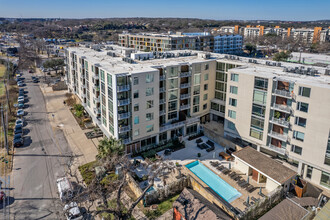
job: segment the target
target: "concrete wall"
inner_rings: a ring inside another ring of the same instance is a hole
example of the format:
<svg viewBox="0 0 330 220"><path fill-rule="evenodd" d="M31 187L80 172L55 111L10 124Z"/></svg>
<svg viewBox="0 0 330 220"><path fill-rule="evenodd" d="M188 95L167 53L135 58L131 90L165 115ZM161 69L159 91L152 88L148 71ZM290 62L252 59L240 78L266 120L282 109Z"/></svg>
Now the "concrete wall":
<svg viewBox="0 0 330 220"><path fill-rule="evenodd" d="M267 177L266 186L266 190L270 192L274 190L279 186L278 183L276 183L272 180L268 178Z"/></svg>
<svg viewBox="0 0 330 220"><path fill-rule="evenodd" d="M249 166L247 165L237 158L235 158L234 167L236 169L245 174L248 174L249 172Z"/></svg>
<svg viewBox="0 0 330 220"><path fill-rule="evenodd" d="M241 146L237 145L234 143L221 136L217 133L211 130L207 129L204 127L203 131L205 136L212 140L218 144L228 149L230 148L238 150L241 149Z"/></svg>

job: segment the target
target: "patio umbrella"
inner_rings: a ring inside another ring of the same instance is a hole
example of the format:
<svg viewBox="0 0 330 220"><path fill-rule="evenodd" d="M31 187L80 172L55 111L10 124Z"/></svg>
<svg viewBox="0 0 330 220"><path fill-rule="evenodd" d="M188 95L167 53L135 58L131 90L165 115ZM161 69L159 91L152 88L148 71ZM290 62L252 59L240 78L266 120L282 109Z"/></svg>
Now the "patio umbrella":
<svg viewBox="0 0 330 220"><path fill-rule="evenodd" d="M231 163L229 163L229 169L231 169Z"/></svg>
<svg viewBox="0 0 330 220"><path fill-rule="evenodd" d="M262 193L262 188L260 186L259 195L263 194Z"/></svg>
<svg viewBox="0 0 330 220"><path fill-rule="evenodd" d="M249 197L248 195L246 202L246 204L249 204Z"/></svg>
<svg viewBox="0 0 330 220"><path fill-rule="evenodd" d="M249 176L247 176L247 183L249 183Z"/></svg>
<svg viewBox="0 0 330 220"><path fill-rule="evenodd" d="M215 159L215 152L213 152L213 159Z"/></svg>

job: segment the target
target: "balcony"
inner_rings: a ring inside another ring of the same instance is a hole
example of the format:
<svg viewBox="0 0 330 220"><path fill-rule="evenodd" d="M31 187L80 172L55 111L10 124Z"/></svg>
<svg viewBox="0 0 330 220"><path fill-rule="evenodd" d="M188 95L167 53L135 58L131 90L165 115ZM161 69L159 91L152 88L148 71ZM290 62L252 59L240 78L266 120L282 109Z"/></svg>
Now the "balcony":
<svg viewBox="0 0 330 220"><path fill-rule="evenodd" d="M162 75L159 77L160 81L162 81L166 80L166 75Z"/></svg>
<svg viewBox="0 0 330 220"><path fill-rule="evenodd" d="M93 99L94 103L100 103L100 96L98 97L94 97Z"/></svg>
<svg viewBox="0 0 330 220"><path fill-rule="evenodd" d="M275 146L271 144L269 144L269 148L273 151L274 151L280 154L285 155L286 153L286 149Z"/></svg>
<svg viewBox="0 0 330 220"><path fill-rule="evenodd" d="M191 118L187 118L185 122L186 124L190 124L199 122L200 121L199 117L193 117Z"/></svg>
<svg viewBox="0 0 330 220"><path fill-rule="evenodd" d="M292 97L290 92L285 90L281 90L275 89L275 91L273 93L276 95L281 96L287 98L292 98Z"/></svg>
<svg viewBox="0 0 330 220"><path fill-rule="evenodd" d="M118 114L118 120L126 119L130 117L131 113L130 115L130 112L124 112L126 113L122 113Z"/></svg>
<svg viewBox="0 0 330 220"><path fill-rule="evenodd" d="M290 122L285 120L286 119L279 119L272 117L274 118L271 118L270 122L274 124L275 124L286 127L287 128L289 128L290 124Z"/></svg>
<svg viewBox="0 0 330 220"><path fill-rule="evenodd" d="M292 109L291 107L286 105L276 104L274 102L273 106L271 106L272 109L284 112L290 114L292 113Z"/></svg>
<svg viewBox="0 0 330 220"><path fill-rule="evenodd" d="M123 139L123 144L129 144L131 142L131 138L125 138L127 139Z"/></svg>
<svg viewBox="0 0 330 220"><path fill-rule="evenodd" d="M180 84L180 87L181 89L186 88L190 88L191 86L191 84L189 83L182 83L184 84Z"/></svg>
<svg viewBox="0 0 330 220"><path fill-rule="evenodd" d="M167 111L163 110L159 112L160 117L161 116L166 114L166 112Z"/></svg>
<svg viewBox="0 0 330 220"><path fill-rule="evenodd" d="M83 92L80 96L82 97L80 98L86 98L86 94L84 93Z"/></svg>
<svg viewBox="0 0 330 220"><path fill-rule="evenodd" d="M192 75L190 71L188 72L184 72L180 73L180 77L182 78L186 77L190 77Z"/></svg>
<svg viewBox="0 0 330 220"><path fill-rule="evenodd" d="M130 99L128 98L129 99L125 99L119 100L117 102L118 106L123 106L131 104L130 103Z"/></svg>
<svg viewBox="0 0 330 220"><path fill-rule="evenodd" d="M185 94L181 94L180 96L180 99L183 99L181 100L185 99L189 99L191 96L191 94L189 93Z"/></svg>
<svg viewBox="0 0 330 220"><path fill-rule="evenodd" d="M166 99L160 99L159 102L160 106L162 104L164 104L166 103Z"/></svg>
<svg viewBox="0 0 330 220"><path fill-rule="evenodd" d="M121 133L122 133L130 131L131 127L130 129L130 125L126 125L128 126L122 126L118 128L120 134Z"/></svg>
<svg viewBox="0 0 330 220"><path fill-rule="evenodd" d="M188 105L182 105L180 106L180 110L183 110L190 109L190 104L186 104Z"/></svg>
<svg viewBox="0 0 330 220"><path fill-rule="evenodd" d="M130 85L125 85L121 86L117 86L117 92L125 92L130 90Z"/></svg>
<svg viewBox="0 0 330 220"><path fill-rule="evenodd" d="M164 132L165 131L179 128L185 125L189 125L190 124L199 122L201 120L197 117L192 117L194 118L188 118L184 121L179 122L171 124L168 124L160 127L160 132Z"/></svg>
<svg viewBox="0 0 330 220"><path fill-rule="evenodd" d="M165 87L161 87L159 90L160 93L162 93L166 91L166 88Z"/></svg>
<svg viewBox="0 0 330 220"><path fill-rule="evenodd" d="M101 112L100 108L95 108L93 109L95 114L101 114Z"/></svg>
<svg viewBox="0 0 330 220"><path fill-rule="evenodd" d="M93 80L99 80L99 75L95 75L95 73L92 77Z"/></svg>
<svg viewBox="0 0 330 220"><path fill-rule="evenodd" d="M99 85L94 85L93 88L93 90L98 91L100 91L100 89Z"/></svg>
<svg viewBox="0 0 330 220"><path fill-rule="evenodd" d="M281 134L274 131L270 131L268 135L273 138L286 142L288 141L288 135L286 134Z"/></svg>

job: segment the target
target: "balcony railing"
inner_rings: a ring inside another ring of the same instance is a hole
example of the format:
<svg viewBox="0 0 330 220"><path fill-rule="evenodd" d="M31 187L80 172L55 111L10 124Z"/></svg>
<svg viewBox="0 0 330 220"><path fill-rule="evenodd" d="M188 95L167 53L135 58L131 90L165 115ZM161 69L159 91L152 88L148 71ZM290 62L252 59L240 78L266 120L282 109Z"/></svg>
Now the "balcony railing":
<svg viewBox="0 0 330 220"><path fill-rule="evenodd" d="M273 109L286 112L287 113L291 114L292 110L292 109L291 107L286 105L276 104L274 103L272 107Z"/></svg>
<svg viewBox="0 0 330 220"><path fill-rule="evenodd" d="M123 106L131 104L130 103L130 99L129 98L127 99L118 100L117 104L118 102L118 106Z"/></svg>
<svg viewBox="0 0 330 220"><path fill-rule="evenodd" d="M118 114L118 120L126 119L130 117L131 113L130 115L130 112L128 112L124 113Z"/></svg>
<svg viewBox="0 0 330 220"><path fill-rule="evenodd" d="M166 91L166 88L165 87L161 87L159 90L160 93L162 93Z"/></svg>
<svg viewBox="0 0 330 220"><path fill-rule="evenodd" d="M269 137L270 136L274 138L278 139L285 142L288 140L288 135L286 134L281 134L274 131L270 131L269 133Z"/></svg>
<svg viewBox="0 0 330 220"><path fill-rule="evenodd" d="M101 114L101 112L100 108L94 108L94 113L97 114Z"/></svg>
<svg viewBox="0 0 330 220"><path fill-rule="evenodd" d="M197 117L193 117L195 118L188 118L184 121L179 122L172 124L165 125L160 127L160 132L161 132L173 129L179 128L185 125L191 124L194 123L198 122L201 120Z"/></svg>
<svg viewBox="0 0 330 220"><path fill-rule="evenodd" d="M122 86L117 86L117 92L123 92L131 90L130 89L130 85L124 85Z"/></svg>
<svg viewBox="0 0 330 220"><path fill-rule="evenodd" d="M128 126L123 126L119 127L119 133L122 133L130 131L131 127L130 129L130 125L126 125Z"/></svg>
<svg viewBox="0 0 330 220"><path fill-rule="evenodd" d="M99 97L94 97L93 99L95 104L96 103L100 103L100 95Z"/></svg>
<svg viewBox="0 0 330 220"><path fill-rule="evenodd" d="M159 102L159 104L165 104L166 102L166 100L164 99L160 99Z"/></svg>
<svg viewBox="0 0 330 220"><path fill-rule="evenodd" d="M269 148L274 151L283 155L285 155L286 151L284 148L282 148L275 146L271 144L269 144Z"/></svg>
<svg viewBox="0 0 330 220"><path fill-rule="evenodd" d="M289 127L290 123L291 122L289 122L284 119L278 119L273 117L272 119L271 117L271 122L275 124L287 127Z"/></svg>
<svg viewBox="0 0 330 220"><path fill-rule="evenodd" d="M95 91L100 91L100 89L99 85L94 85L93 88Z"/></svg>
<svg viewBox="0 0 330 220"><path fill-rule="evenodd" d="M190 104L186 104L188 105L182 105L180 106L180 110L183 110L190 109Z"/></svg>
<svg viewBox="0 0 330 220"><path fill-rule="evenodd" d="M292 98L291 93L290 92L285 90L281 90L275 89L274 93L277 95L282 96L288 98Z"/></svg>
<svg viewBox="0 0 330 220"><path fill-rule="evenodd" d="M167 111L163 110L159 112L160 117L161 116L166 114L166 112Z"/></svg>
<svg viewBox="0 0 330 220"><path fill-rule="evenodd" d="M131 142L131 138L125 138L127 139L123 139L123 144L129 144Z"/></svg>
<svg viewBox="0 0 330 220"><path fill-rule="evenodd" d="M159 77L160 81L162 81L166 80L166 75L162 75Z"/></svg>
<svg viewBox="0 0 330 220"><path fill-rule="evenodd" d="M188 88L192 85L189 83L182 83L184 84L180 84L180 88Z"/></svg>
<svg viewBox="0 0 330 220"><path fill-rule="evenodd" d="M190 77L192 75L190 71L188 72L184 72L180 73L180 76L181 78L186 77Z"/></svg>
<svg viewBox="0 0 330 220"><path fill-rule="evenodd" d="M187 94L182 94L180 95L180 99L187 99L191 97L191 94L189 93Z"/></svg>

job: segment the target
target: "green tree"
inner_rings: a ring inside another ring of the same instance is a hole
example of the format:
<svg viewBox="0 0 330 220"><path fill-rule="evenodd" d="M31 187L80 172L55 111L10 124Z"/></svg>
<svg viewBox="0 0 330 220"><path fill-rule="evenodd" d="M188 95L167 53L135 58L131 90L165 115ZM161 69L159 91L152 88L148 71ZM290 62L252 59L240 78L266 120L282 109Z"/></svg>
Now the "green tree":
<svg viewBox="0 0 330 220"><path fill-rule="evenodd" d="M99 142L98 149L98 153L97 158L102 159L106 159L104 158L110 157L114 155L123 155L124 153L124 146L121 141L113 138L105 138Z"/></svg>
<svg viewBox="0 0 330 220"><path fill-rule="evenodd" d="M276 53L273 58L274 61L287 61L291 56L291 52L287 51L289 52L285 52L281 51L283 52Z"/></svg>
<svg viewBox="0 0 330 220"><path fill-rule="evenodd" d="M245 49L249 51L249 55L253 52L257 51L256 50L256 45L250 44L252 43L248 43L245 45Z"/></svg>
<svg viewBox="0 0 330 220"><path fill-rule="evenodd" d="M50 59L52 60L47 60L47 61L43 63L43 67L45 68L49 68L55 71L57 75L57 71L61 69L64 65L64 60L62 59Z"/></svg>

